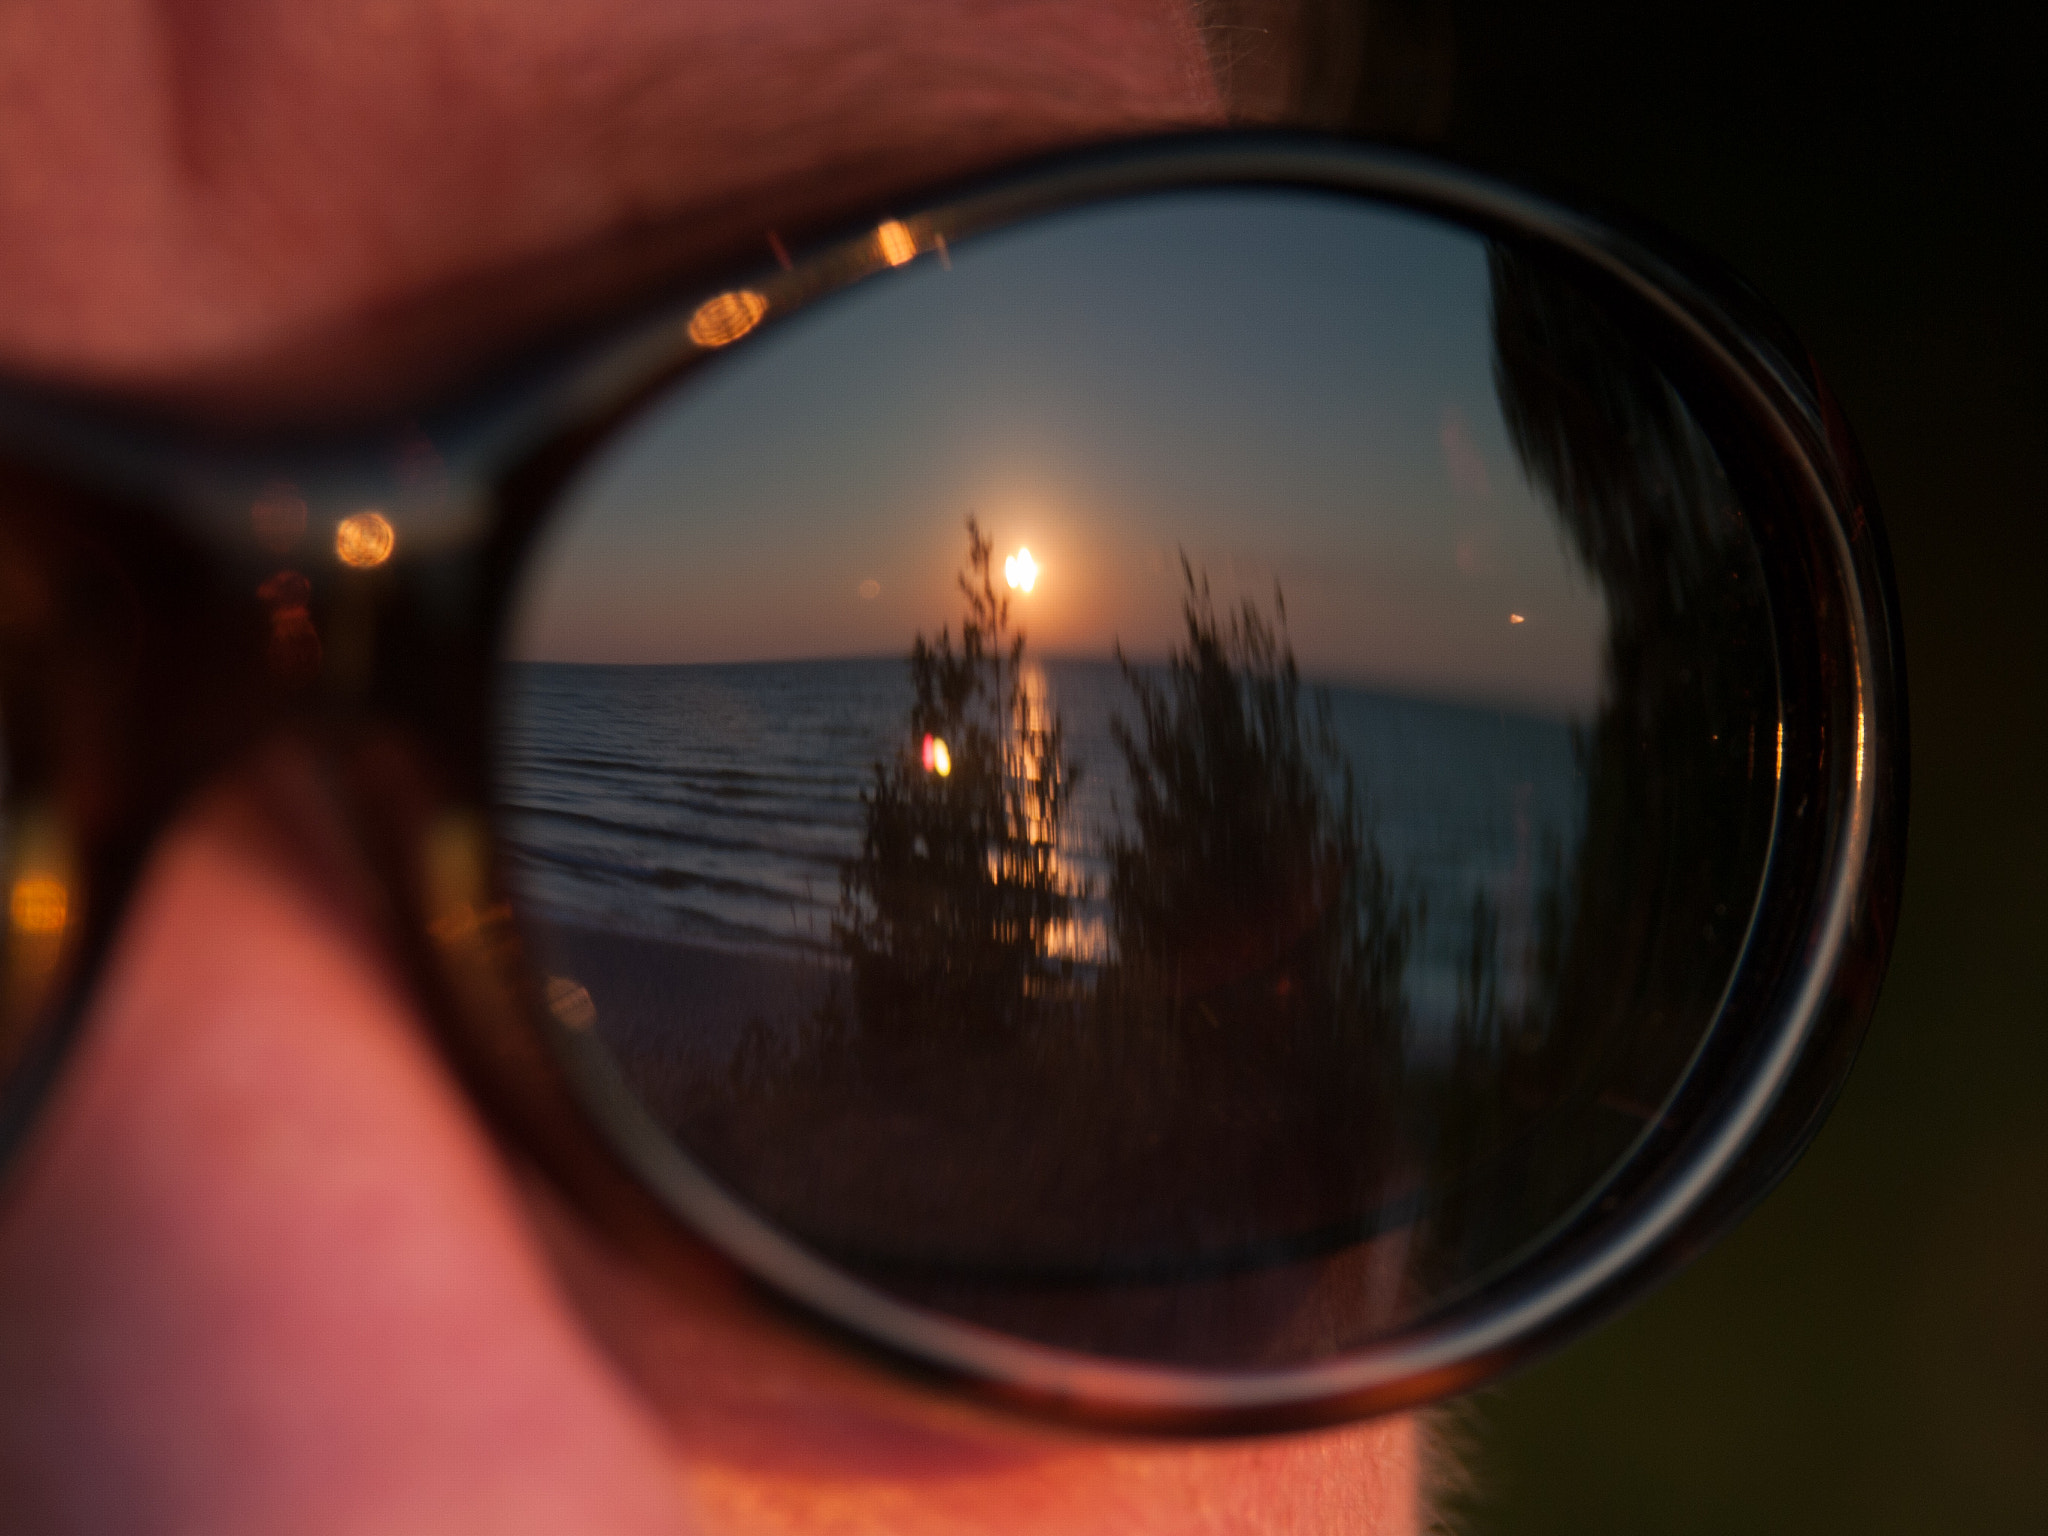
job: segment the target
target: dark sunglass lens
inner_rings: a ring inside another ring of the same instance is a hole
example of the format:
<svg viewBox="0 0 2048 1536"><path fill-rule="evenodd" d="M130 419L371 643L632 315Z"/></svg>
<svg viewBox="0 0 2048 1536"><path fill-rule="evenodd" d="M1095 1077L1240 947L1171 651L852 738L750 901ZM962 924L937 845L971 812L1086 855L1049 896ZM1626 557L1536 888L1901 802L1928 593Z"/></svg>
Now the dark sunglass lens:
<svg viewBox="0 0 2048 1536"><path fill-rule="evenodd" d="M646 1117L719 1186L803 1248L899 1300L1048 1343L1144 1361L1227 1369L1299 1364L1365 1345L1467 1297L1597 1199L1685 1086L1742 954L1771 846L1782 748L1773 623L1746 509L1684 384L1607 304L1518 250L1416 215L1303 191L1219 190L1119 203L937 250L743 342L649 409L587 468L533 550L502 667L502 853L558 1019L602 1044ZM743 293L704 311L739 337L762 317Z"/></svg>

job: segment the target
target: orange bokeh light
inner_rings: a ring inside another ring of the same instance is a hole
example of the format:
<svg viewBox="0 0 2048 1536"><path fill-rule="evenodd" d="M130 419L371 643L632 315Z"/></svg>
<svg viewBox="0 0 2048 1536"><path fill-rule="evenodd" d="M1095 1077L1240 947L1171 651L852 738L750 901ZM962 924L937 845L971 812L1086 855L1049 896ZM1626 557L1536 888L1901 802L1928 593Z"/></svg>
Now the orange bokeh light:
<svg viewBox="0 0 2048 1536"><path fill-rule="evenodd" d="M713 349L728 345L743 337L756 327L768 311L769 305L765 295L749 290L736 290L717 295L705 301L693 313L687 327L689 339L701 347Z"/></svg>
<svg viewBox="0 0 2048 1536"><path fill-rule="evenodd" d="M389 521L378 511L364 511L345 518L337 525L335 544L336 556L346 565L360 569L374 568L388 560L395 546L395 533Z"/></svg>
<svg viewBox="0 0 2048 1536"><path fill-rule="evenodd" d="M923 737L922 750L922 763L925 770L941 777L949 776L952 767L950 750L942 738L927 734Z"/></svg>
<svg viewBox="0 0 2048 1536"><path fill-rule="evenodd" d="M69 911L69 893L65 883L47 876L26 876L13 883L9 909L10 920L16 931L28 934L50 934L62 931L67 923Z"/></svg>
<svg viewBox="0 0 2048 1536"><path fill-rule="evenodd" d="M877 246L883 258L892 266L901 266L914 258L918 250L916 239L908 227L899 221L891 220L879 226L876 233Z"/></svg>

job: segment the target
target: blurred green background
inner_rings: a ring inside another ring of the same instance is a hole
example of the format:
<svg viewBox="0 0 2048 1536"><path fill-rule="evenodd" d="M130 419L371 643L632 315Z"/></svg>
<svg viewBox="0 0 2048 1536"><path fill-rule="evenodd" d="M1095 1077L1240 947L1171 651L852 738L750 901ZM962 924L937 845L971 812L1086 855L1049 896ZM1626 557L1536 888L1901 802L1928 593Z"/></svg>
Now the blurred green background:
<svg viewBox="0 0 2048 1536"><path fill-rule="evenodd" d="M2048 182L2040 73L2048 48L2042 8L1965 3L1887 12L1808 5L1677 7L1595 0L1519 5L1383 0L1366 14L1351 122L1651 218L1746 275L1804 335L1862 437L1893 542L1910 671L1914 771L1907 890L1895 955L1870 1040L1834 1118L1787 1182L1733 1238L1620 1320L1469 1404L1462 1424L1476 1483L1454 1528L1485 1533L2048 1532L2048 941L2048 814L2044 814L2044 578L2048 578L2048 338L2038 225Z"/></svg>

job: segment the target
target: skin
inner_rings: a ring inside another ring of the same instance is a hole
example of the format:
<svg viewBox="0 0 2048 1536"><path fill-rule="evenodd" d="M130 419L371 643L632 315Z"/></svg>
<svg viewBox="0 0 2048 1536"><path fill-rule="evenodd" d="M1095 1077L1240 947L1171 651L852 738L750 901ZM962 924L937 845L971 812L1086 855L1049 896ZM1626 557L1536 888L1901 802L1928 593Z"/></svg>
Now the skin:
<svg viewBox="0 0 2048 1536"><path fill-rule="evenodd" d="M305 761L275 745L202 794L155 851L96 994L83 1041L0 1199L0 1507L16 1530L203 1532L1414 1531L1416 1433L1405 1419L1291 1437L1194 1445L1063 1433L968 1406L897 1380L766 1315L717 1270L652 1277L619 1258L488 1136L444 1067L378 938L351 843ZM1166 0L872 0L542 4L78 0L0 8L0 357L12 372L144 392L261 376L309 339L648 226L684 230L685 256L884 203L893 191L1068 141L1217 119L1220 109L1188 19ZM579 298L560 284L472 332L476 352Z"/></svg>

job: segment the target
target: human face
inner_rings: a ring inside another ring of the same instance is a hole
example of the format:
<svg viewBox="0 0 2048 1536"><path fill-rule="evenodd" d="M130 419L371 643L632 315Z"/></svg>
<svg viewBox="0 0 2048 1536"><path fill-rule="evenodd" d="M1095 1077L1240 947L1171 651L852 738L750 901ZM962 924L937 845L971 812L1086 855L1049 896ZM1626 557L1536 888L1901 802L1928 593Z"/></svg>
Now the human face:
<svg viewBox="0 0 2048 1536"><path fill-rule="evenodd" d="M648 1275L617 1257L485 1132L435 1053L387 950L364 874L312 764L273 744L201 796L156 850L109 962L80 1046L0 1204L0 1507L34 1530L1169 1530L1414 1530L1415 1430L1400 1419L1288 1439L1195 1446L1086 1439L1000 1418L883 1375L774 1319L714 1270ZM680 7L625 0L560 7L348 0L225 0L164 10L122 0L0 10L0 358L13 370L144 392L286 379L308 399L417 380L420 360L359 352L351 378L295 376L290 363L422 296L520 290L491 280L653 225L687 231L664 259L700 260L877 203L895 191L1039 148L1219 115L1189 18L1171 1L759 0ZM521 298L465 310L463 355L478 358L549 316ZM547 302L586 302L589 288L556 283Z"/></svg>

